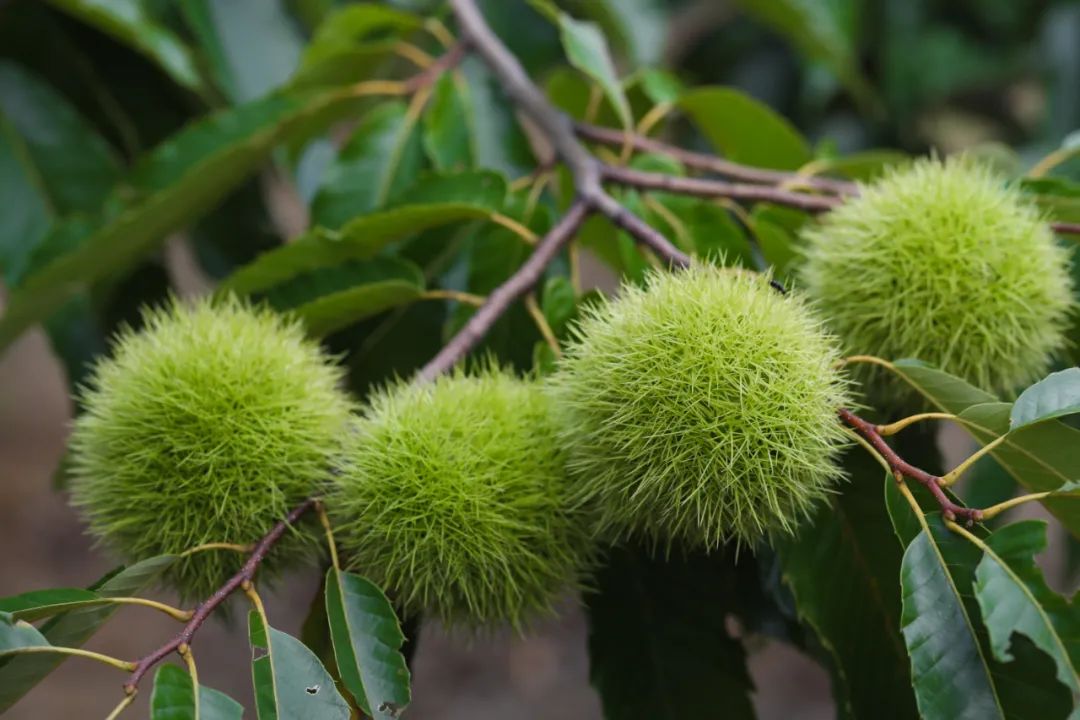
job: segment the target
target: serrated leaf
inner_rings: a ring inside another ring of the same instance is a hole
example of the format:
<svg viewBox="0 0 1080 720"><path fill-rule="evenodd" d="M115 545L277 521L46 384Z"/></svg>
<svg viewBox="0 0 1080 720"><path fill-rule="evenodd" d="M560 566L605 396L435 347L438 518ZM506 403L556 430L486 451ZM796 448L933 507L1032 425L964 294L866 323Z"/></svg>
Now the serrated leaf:
<svg viewBox="0 0 1080 720"><path fill-rule="evenodd" d="M48 0L52 5L135 50L157 64L178 84L197 93L205 93L205 88L189 49L171 30L156 21L148 14L139 0L112 0L105 2L98 0Z"/></svg>
<svg viewBox="0 0 1080 720"><path fill-rule="evenodd" d="M0 662L0 713L4 712L65 660L65 655L37 655L12 658ZM111 616L117 609L116 604L79 608L52 618L42 626L41 631L49 643L57 646L78 647L88 640ZM148 559L124 568L117 569L90 586L89 590L108 597L124 597L138 594L157 581L163 571L176 560L177 556L167 555Z"/></svg>
<svg viewBox="0 0 1080 720"><path fill-rule="evenodd" d="M587 75L598 84L616 111L621 127L629 128L632 123L631 111L609 51L604 35L594 23L578 20L567 14L560 12L558 18L561 40L569 63L576 68Z"/></svg>
<svg viewBox="0 0 1080 720"><path fill-rule="evenodd" d="M847 455L843 464L851 479L794 537L784 537L774 542L785 583L790 587L800 619L809 624L833 660L839 686L834 694L851 717L917 718L907 651L900 630L901 603L897 581L901 564L901 549L895 540L881 496L879 480L883 473L881 467L858 447Z"/></svg>
<svg viewBox="0 0 1080 720"><path fill-rule="evenodd" d="M153 151L134 171L131 178L138 197L124 203L123 208L76 247L41 265L10 297L6 313L0 321L0 348L6 346L31 324L52 314L67 300L106 276L119 272L156 247L170 233L195 220L251 175L281 141L309 136L355 106L356 99L344 92L302 96L281 95L223 112L192 125Z"/></svg>
<svg viewBox="0 0 1080 720"><path fill-rule="evenodd" d="M1025 426L1080 412L1080 368L1074 367L1054 373L1023 391L1013 405L1009 421L1010 430L1014 431Z"/></svg>
<svg viewBox="0 0 1080 720"><path fill-rule="evenodd" d="M733 608L735 587L725 584L718 554L683 557L675 554L668 560L653 558L641 548L616 548L611 550L584 597L589 624L590 680L601 696L605 717L614 720L643 718L666 720L715 717L721 707L725 718L754 718L754 711L748 695L753 687L745 666L745 653L741 644L726 633L724 608Z"/></svg>
<svg viewBox="0 0 1080 720"><path fill-rule="evenodd" d="M350 220L386 206L389 201L415 181L423 162L419 133L415 130L417 118L410 114L405 103L398 101L388 101L377 106L364 116L344 148L327 170L321 186L312 203L312 224L337 230Z"/></svg>
<svg viewBox="0 0 1080 720"><path fill-rule="evenodd" d="M475 162L475 151L473 147L473 140L467 120L467 111L462 92L468 90L458 86L458 76L453 73L446 73L435 83L428 107L423 117L423 129L422 138L425 151L435 169L444 172L471 168Z"/></svg>
<svg viewBox="0 0 1080 720"><path fill-rule="evenodd" d="M160 667L155 674L151 699L150 720L241 720L244 707L223 693L200 684L197 704L190 675L178 666L166 663Z"/></svg>
<svg viewBox="0 0 1080 720"><path fill-rule="evenodd" d="M389 601L381 590L365 578L330 568L326 577L326 608L337 666L343 682L364 712L375 718L397 718L410 701L410 674L401 650L405 640L397 617Z"/></svg>
<svg viewBox="0 0 1080 720"><path fill-rule="evenodd" d="M921 716L930 720L985 720L1006 717L996 694L989 664L980 646L975 627L964 605L960 589L948 571L945 558L930 531L924 528L905 550L901 571L901 583L903 595L902 631L911 657L913 684Z"/></svg>
<svg viewBox="0 0 1080 720"><path fill-rule="evenodd" d="M812 154L806 141L787 120L762 103L735 89L720 87L709 87L689 91L680 98L678 104L690 117L713 146L733 161L777 169L796 169L812 160Z"/></svg>
<svg viewBox="0 0 1080 720"><path fill-rule="evenodd" d="M658 0L596 0L592 2L582 3L580 9L599 24L608 36L612 38L618 48L626 53L635 65L652 65L661 63L665 42L665 31L667 27L667 7Z"/></svg>
<svg viewBox="0 0 1080 720"><path fill-rule="evenodd" d="M531 150L529 142L514 116L513 105L482 60L469 56L460 67L466 78L467 97L465 97L467 109L466 118L474 141L477 165L495 170L509 177L518 177L534 169L536 162Z"/></svg>
<svg viewBox="0 0 1080 720"><path fill-rule="evenodd" d="M336 689L333 679L312 651L292 636L265 625L257 611L251 611L248 618L249 638L253 653L252 668L258 720L289 720L303 717L307 720L348 720L350 713L348 704Z"/></svg>
<svg viewBox="0 0 1080 720"><path fill-rule="evenodd" d="M1046 523L1039 521L1022 521L1002 528L986 538L983 557L976 569L975 593L988 631L994 656L1003 663L1015 660L1010 648L1014 632L1025 635L1055 662L1058 680L1070 689L1073 699L1073 715L1080 714L1080 611L1046 585L1042 572L1035 563L1034 556L1046 548Z"/></svg>
<svg viewBox="0 0 1080 720"><path fill-rule="evenodd" d="M1054 662L1023 635L1014 635L1012 649L1015 661L1003 664L994 658L974 590L976 568L981 558L979 549L966 539L947 529L938 511L925 509L936 507L929 495L916 485L916 494L926 497L923 503L928 534L901 494L894 480L886 481L886 502L899 538L910 547L918 537L928 538L935 560L947 574L946 582L958 592L964 613L973 628L981 660L976 668L966 667L960 672L962 676L975 671L982 672L982 664L988 668L993 691L1004 717L1020 720L1046 720L1050 718L1065 718L1069 713L1070 699L1068 690L1056 680ZM934 674L941 685L923 687L932 695L925 710L920 700L920 712L930 720L949 717L950 708L965 692L961 686L948 684L954 680L947 674ZM977 537L986 538L986 528L977 525L968 530ZM943 610L938 606L924 622L932 625L943 618L932 615ZM961 636L959 643L966 643L966 636ZM949 633L955 636L956 628L950 628Z"/></svg>

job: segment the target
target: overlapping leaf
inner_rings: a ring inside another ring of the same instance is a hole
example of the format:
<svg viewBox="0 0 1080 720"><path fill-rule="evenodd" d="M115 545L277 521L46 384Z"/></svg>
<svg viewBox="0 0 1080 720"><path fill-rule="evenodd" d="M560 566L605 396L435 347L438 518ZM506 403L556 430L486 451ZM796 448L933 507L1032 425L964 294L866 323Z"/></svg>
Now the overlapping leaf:
<svg viewBox="0 0 1080 720"><path fill-rule="evenodd" d="M375 718L397 718L410 701L409 672L401 652L405 639L393 608L382 591L365 578L331 568L326 575L326 608L336 661L343 683L366 714Z"/></svg>
<svg viewBox="0 0 1080 720"><path fill-rule="evenodd" d="M267 626L257 612L251 610L248 621L249 637L253 653L252 669L258 720L290 720L294 718L305 718L309 720L348 720L350 713L348 704L336 689L333 679L312 651L292 636Z"/></svg>
<svg viewBox="0 0 1080 720"><path fill-rule="evenodd" d="M196 698L191 677L188 673L175 665L165 664L160 667L156 673L151 697L150 720L241 720L243 713L243 707L225 694L200 684Z"/></svg>
<svg viewBox="0 0 1080 720"><path fill-rule="evenodd" d="M5 711L67 658L59 655L33 655L0 660L0 712ZM54 617L42 626L41 632L50 644L77 648L93 635L118 608L114 604L79 608ZM148 559L110 573L88 589L100 595L117 597L134 595L156 582L164 570L176 560L176 556L167 555Z"/></svg>

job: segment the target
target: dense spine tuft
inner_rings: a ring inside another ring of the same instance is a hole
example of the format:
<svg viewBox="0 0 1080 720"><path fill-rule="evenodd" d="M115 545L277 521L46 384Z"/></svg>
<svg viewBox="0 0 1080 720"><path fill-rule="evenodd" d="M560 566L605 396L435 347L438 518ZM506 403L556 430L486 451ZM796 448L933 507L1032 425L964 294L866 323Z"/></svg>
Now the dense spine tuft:
<svg viewBox="0 0 1080 720"><path fill-rule="evenodd" d="M357 428L356 441L329 503L341 544L353 567L386 588L409 613L428 612L448 624L475 627L506 621L519 627L531 616L548 611L560 591L576 583L589 547L585 524L567 510L564 453L560 451L548 399L537 385L490 367L470 377L460 372L425 383L398 383L376 393Z"/></svg>
<svg viewBox="0 0 1080 720"><path fill-rule="evenodd" d="M990 170L964 158L944 160L924 160L894 171L804 231L807 258L800 279L850 353L875 355L890 359L913 357L929 362L984 389L1007 394L1041 376L1065 342L1065 326L1073 305L1068 253L1060 246L1035 207ZM898 399L896 385L886 385L885 398ZM878 381L878 375L864 370L863 379Z"/></svg>
<svg viewBox="0 0 1080 720"><path fill-rule="evenodd" d="M349 426L351 403L339 388L343 373L304 334L300 325L233 299L214 303L205 300L188 307L175 300L162 309L145 311L143 331L123 330L116 339L111 358L99 361L80 397L85 412L76 420L71 442L73 467L72 500L88 520L91 533L129 560L176 553L207 542L254 543L293 506L324 488ZM241 566L244 557L228 551L206 551L177 562L166 579L187 598L204 598ZM300 532L288 533L261 566L260 574L272 574L288 560L297 558L308 544Z"/></svg>
<svg viewBox="0 0 1080 720"><path fill-rule="evenodd" d="M845 385L834 369L837 354L832 340L798 297L782 295L770 287L768 277L695 265L678 274L653 273L646 288L626 286L617 300L587 310L561 368L550 380L551 393L559 409L562 439L570 448L575 502L594 511L601 531L615 538L639 536L668 548L673 545L715 547L728 540L751 545L771 531L792 531L841 474L833 458L844 437L836 418L836 408L845 401Z"/></svg>

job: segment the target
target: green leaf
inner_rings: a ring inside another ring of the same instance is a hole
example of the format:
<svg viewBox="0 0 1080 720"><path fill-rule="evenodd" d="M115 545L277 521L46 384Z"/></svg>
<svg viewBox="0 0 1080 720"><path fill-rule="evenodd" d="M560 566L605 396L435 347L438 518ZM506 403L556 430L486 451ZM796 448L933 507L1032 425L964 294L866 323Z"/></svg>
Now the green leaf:
<svg viewBox="0 0 1080 720"><path fill-rule="evenodd" d="M165 664L160 667L155 674L151 702L151 711L150 720L241 720L243 713L243 707L225 694L200 684L197 705L191 676L177 665Z"/></svg>
<svg viewBox="0 0 1080 720"><path fill-rule="evenodd" d="M870 84L859 68L860 63L855 38L856 26L859 3L849 0L737 0L737 5L793 42L803 54L826 65L864 107L872 107L877 102Z"/></svg>
<svg viewBox="0 0 1080 720"><path fill-rule="evenodd" d="M25 621L17 619L9 613L0 611L0 659L9 656L27 648L46 647L50 645L46 638L32 625Z"/></svg>
<svg viewBox="0 0 1080 720"><path fill-rule="evenodd" d="M573 66L593 79L600 87L615 109L622 127L629 128L633 122L629 104L626 98L603 34L594 23L578 20L565 13L559 13L560 37L569 62Z"/></svg>
<svg viewBox="0 0 1080 720"><path fill-rule="evenodd" d="M777 169L796 169L812 160L812 153L806 141L788 121L762 103L735 89L719 87L690 90L680 98L679 105L692 119L712 145L730 159L737 162Z"/></svg>
<svg viewBox="0 0 1080 720"><path fill-rule="evenodd" d="M279 0L230 0L224 3L213 0L181 0L180 4L188 23L206 54L216 78L232 103L243 103L262 97L283 85L293 73L299 62L303 40L295 23Z"/></svg>
<svg viewBox="0 0 1080 720"><path fill-rule="evenodd" d="M110 0L106 3L99 0L48 0L52 5L130 47L157 64L178 84L200 94L205 93L205 88L189 49L170 29L154 21L145 10L140 0Z"/></svg>
<svg viewBox="0 0 1080 720"><path fill-rule="evenodd" d="M1074 367L1054 373L1023 391L1014 404L1010 416L1009 429L1014 431L1026 426L1080 412L1080 368Z"/></svg>
<svg viewBox="0 0 1080 720"><path fill-rule="evenodd" d="M1057 678L1072 691L1074 715L1080 710L1080 611L1046 585L1042 572L1035 563L1034 556L1046 548L1046 523L1039 521L1023 521L1004 527L986 539L983 557L976 569L975 593L989 634L994 657L1005 663L1014 659L1010 647L1014 633L1026 635L1038 647L1053 659L1057 669Z"/></svg>
<svg viewBox="0 0 1080 720"><path fill-rule="evenodd" d="M0 662L0 713L4 712L65 660L66 656L51 654L16 657ZM54 617L42 626L41 632L50 644L69 647L81 646L106 622L117 609L116 604L79 608ZM157 581L163 571L176 560L177 556L166 555L148 559L110 573L88 589L100 595L110 597L125 597L138 594Z"/></svg>
<svg viewBox="0 0 1080 720"><path fill-rule="evenodd" d="M134 171L131 179L139 196L74 248L45 263L10 296L6 314L0 320L0 349L6 346L28 326L58 310L65 301L105 277L130 267L137 259L153 250L167 235L198 218L258 169L276 145L286 140L308 137L353 108L357 100L346 93L328 93L304 96L276 96L218 114L191 126L153 151Z"/></svg>
<svg viewBox="0 0 1080 720"><path fill-rule="evenodd" d="M936 537L924 528L905 550L901 571L901 583L903 594L902 630L911 658L913 684L921 716L930 720L983 720L1006 717L996 693L990 667L978 640L976 628L964 604L960 589L949 572L946 559L938 545Z"/></svg>
<svg viewBox="0 0 1080 720"><path fill-rule="evenodd" d="M509 177L518 177L534 169L536 164L528 141L513 112L513 105L482 60L470 56L462 64L461 69L466 77L467 94L465 98L467 105L466 119L470 128L475 149L477 165L500 172Z"/></svg>
<svg viewBox="0 0 1080 720"><path fill-rule="evenodd" d="M0 599L0 612L8 613L15 619L31 622L76 608L91 605L100 605L108 600L97 593L79 588L64 588L33 591Z"/></svg>
<svg viewBox="0 0 1080 720"><path fill-rule="evenodd" d="M252 668L258 720L289 720L303 717L307 720L348 720L350 713L348 704L336 689L334 681L313 652L294 637L265 625L257 611L250 611L248 621L250 642L253 654Z"/></svg>
<svg viewBox="0 0 1080 720"><path fill-rule="evenodd" d="M226 279L220 286L219 291L247 295L263 291L286 282L306 272L334 266L350 260L363 260L372 258L389 243L427 229L465 220L487 218L492 212L484 206L453 202L427 205L405 206L365 216L352 221L338 233L318 228L279 248L264 254Z"/></svg>
<svg viewBox="0 0 1080 720"><path fill-rule="evenodd" d="M541 309L546 320L556 337L561 338L566 337L571 322L577 315L578 310L576 293L573 286L568 278L558 276L548 278L544 285L541 300Z"/></svg>
<svg viewBox="0 0 1080 720"><path fill-rule="evenodd" d="M411 699L409 684L410 674L400 650L405 641L398 619L389 601L381 590L365 578L331 568L326 575L326 607L337 665L343 682L364 712L375 718L397 718Z"/></svg>
<svg viewBox="0 0 1080 720"><path fill-rule="evenodd" d="M886 508L882 502L879 479L884 471L867 453L857 448L848 453L843 464L851 481L793 537L783 537L773 543L780 559L782 576L791 590L800 619L809 624L833 661L839 686L834 694L852 718L916 718L917 714L912 692L908 655L900 630L901 603L897 581L901 564L901 549L895 541Z"/></svg>
<svg viewBox="0 0 1080 720"><path fill-rule="evenodd" d="M0 61L0 192L6 200L5 222L0 227L0 261L6 281L11 285L21 279L32 251L44 238L52 221L58 216L77 212L90 213L97 211L120 176L119 163L110 148L68 101L44 83L14 64Z"/></svg>
<svg viewBox="0 0 1080 720"><path fill-rule="evenodd" d="M663 3L658 0L594 0L580 4L581 11L587 13L628 56L634 65L654 65L662 62L667 24L667 13Z"/></svg>
<svg viewBox="0 0 1080 720"><path fill-rule="evenodd" d="M420 285L400 280L388 280L357 286L349 289L328 294L298 307L294 312L304 323L309 333L316 337L322 337L392 308L412 302L422 297L423 289Z"/></svg>
<svg viewBox="0 0 1080 720"><path fill-rule="evenodd" d="M423 20L414 15L388 6L370 2L361 2L337 9L320 24L304 53L303 64L309 66L322 62L353 49L361 42L390 34L398 34L420 29Z"/></svg>
<svg viewBox="0 0 1080 720"><path fill-rule="evenodd" d="M1080 443L1080 431L1052 419L1009 432L1012 404L1000 402L993 396L949 374L913 360L900 360L893 363L896 373L924 396L936 408L959 416L964 426L978 442L985 444L1000 436L1006 435L1005 440L990 453L996 462L1020 484L1032 492L1054 491L1071 481L1080 479L1080 456L1074 450ZM1074 503L1057 503L1047 502L1047 506L1074 536L1080 537L1080 508Z"/></svg>
<svg viewBox="0 0 1080 720"><path fill-rule="evenodd" d="M1054 663L1025 636L1014 635L1012 649L1015 661L1001 664L993 655L990 641L975 594L975 572L981 557L979 549L965 538L947 529L936 509L926 513L927 533L902 496L895 481L890 480L886 482L886 501L899 538L910 547L918 537L927 539L939 568L944 570L949 588L959 594L964 614L972 625L979 652L979 666L967 668L955 678L939 674L934 677L947 684L923 687L932 694L925 709L920 700L920 712L930 720L952 717L949 709L957 697L964 697L966 691L961 684L948 684L977 671L982 674L982 665L988 668L993 690L1002 715L1009 719L1042 720L1067 717L1071 703L1068 690L1056 680ZM924 497L927 502L920 501L924 508L936 506L921 486L915 486L916 495ZM923 622L937 625L943 608L938 606ZM986 537L986 530L977 524L969 530L977 537ZM937 568L923 569L927 572L937 573ZM962 635L959 642L966 645L966 636ZM950 637L958 632L950 628Z"/></svg>
<svg viewBox="0 0 1080 720"><path fill-rule="evenodd" d="M416 130L416 118L411 115L404 103L396 100L379 104L362 119L347 144L326 172L323 182L312 204L312 224L338 229L349 220L385 206L390 199L414 182L423 162L419 134Z"/></svg>
<svg viewBox="0 0 1080 720"><path fill-rule="evenodd" d="M468 90L458 86L457 75L447 72L435 83L432 96L423 118L423 129L422 138L425 151L436 170L443 172L467 169L475 165L475 153L472 137L467 119L467 110L462 93Z"/></svg>
<svg viewBox="0 0 1080 720"><path fill-rule="evenodd" d="M722 573L718 554L673 555L669 560L653 558L644 549L619 547L611 550L584 597L589 623L590 678L601 698L606 719L638 718L665 720L716 717L720 707L725 718L754 718L749 695L753 687L745 666L745 653L741 643L728 635L725 625L725 609L733 607L735 588Z"/></svg>

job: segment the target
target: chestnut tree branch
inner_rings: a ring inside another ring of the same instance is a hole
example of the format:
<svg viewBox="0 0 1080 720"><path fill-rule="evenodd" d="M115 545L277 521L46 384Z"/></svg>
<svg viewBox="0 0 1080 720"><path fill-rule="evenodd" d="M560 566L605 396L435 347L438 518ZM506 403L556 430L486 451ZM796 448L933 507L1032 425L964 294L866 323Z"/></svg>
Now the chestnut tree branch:
<svg viewBox="0 0 1080 720"><path fill-rule="evenodd" d="M265 535L256 545L241 569L224 583L217 591L195 609L193 616L173 638L137 661L123 690L129 695L133 695L145 674L155 665L173 652L178 652L182 646L189 647L195 635L214 610L218 607L235 591L243 586L252 582L260 565L277 541L308 512L316 505L315 499L309 499L294 508Z"/></svg>

